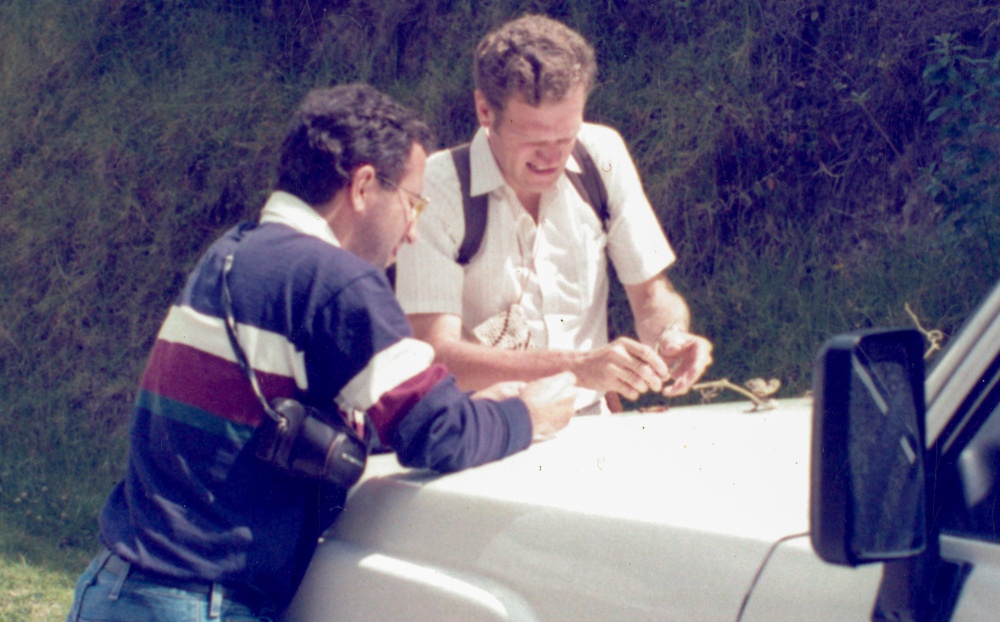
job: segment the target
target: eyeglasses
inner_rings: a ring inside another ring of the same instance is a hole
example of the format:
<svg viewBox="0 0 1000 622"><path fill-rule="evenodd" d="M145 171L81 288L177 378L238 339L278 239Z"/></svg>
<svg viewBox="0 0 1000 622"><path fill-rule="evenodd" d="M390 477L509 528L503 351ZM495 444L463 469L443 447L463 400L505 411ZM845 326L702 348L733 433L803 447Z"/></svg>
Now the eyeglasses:
<svg viewBox="0 0 1000 622"><path fill-rule="evenodd" d="M408 219L408 222L413 222L417 220L430 201L428 198L420 196L400 186L383 176L379 175L376 177L384 183L392 187L398 191L402 191L412 199L411 206L412 219Z"/></svg>

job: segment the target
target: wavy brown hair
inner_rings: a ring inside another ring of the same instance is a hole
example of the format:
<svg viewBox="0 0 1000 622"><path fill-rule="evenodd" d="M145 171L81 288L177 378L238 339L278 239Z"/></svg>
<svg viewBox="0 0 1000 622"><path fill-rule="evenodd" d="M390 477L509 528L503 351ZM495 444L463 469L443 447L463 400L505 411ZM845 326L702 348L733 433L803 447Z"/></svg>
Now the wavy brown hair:
<svg viewBox="0 0 1000 622"><path fill-rule="evenodd" d="M593 48L581 35L558 21L539 15L526 15L505 24L482 39L475 52L474 73L476 88L482 92L492 107L501 111L511 96L516 93L524 97L527 103L536 106L545 101L559 101L578 86L583 85L585 94L591 93L596 77L596 62Z"/></svg>
<svg viewBox="0 0 1000 622"><path fill-rule="evenodd" d="M350 84L310 91L298 108L281 148L276 189L293 194L314 207L327 202L350 181L352 172L359 166L370 164L390 182L396 182L404 175L413 144L419 144L427 150L432 140L431 130L413 112L371 86L364 84Z"/></svg>

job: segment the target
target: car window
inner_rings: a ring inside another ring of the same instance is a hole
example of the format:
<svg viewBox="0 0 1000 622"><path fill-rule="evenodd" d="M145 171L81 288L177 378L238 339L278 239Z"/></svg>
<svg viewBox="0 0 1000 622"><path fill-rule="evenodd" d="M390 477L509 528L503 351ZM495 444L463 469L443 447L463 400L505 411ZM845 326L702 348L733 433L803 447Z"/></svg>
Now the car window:
<svg viewBox="0 0 1000 622"><path fill-rule="evenodd" d="M987 372L976 385L965 406L971 410L968 420L977 423L978 427L964 446L960 442L955 445L960 448L955 457L944 456L944 467L937 488L943 499L943 529L947 532L1000 542L1000 451L1000 357L988 366Z"/></svg>

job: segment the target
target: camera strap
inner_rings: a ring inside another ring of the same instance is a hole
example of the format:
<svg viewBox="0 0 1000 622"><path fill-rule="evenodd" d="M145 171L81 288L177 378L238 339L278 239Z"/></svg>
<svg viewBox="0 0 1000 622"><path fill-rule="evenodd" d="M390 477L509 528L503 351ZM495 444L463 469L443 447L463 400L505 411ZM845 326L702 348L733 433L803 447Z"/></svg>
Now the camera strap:
<svg viewBox="0 0 1000 622"><path fill-rule="evenodd" d="M263 394L256 376L249 364L248 360L238 341L237 328L233 310L232 301L229 285L229 276L235 256L230 254L225 257L222 273L222 307L225 315L224 322L229 340L238 362L248 378L254 393L268 416L277 422L280 428L284 428L288 423L287 419L272 408Z"/></svg>

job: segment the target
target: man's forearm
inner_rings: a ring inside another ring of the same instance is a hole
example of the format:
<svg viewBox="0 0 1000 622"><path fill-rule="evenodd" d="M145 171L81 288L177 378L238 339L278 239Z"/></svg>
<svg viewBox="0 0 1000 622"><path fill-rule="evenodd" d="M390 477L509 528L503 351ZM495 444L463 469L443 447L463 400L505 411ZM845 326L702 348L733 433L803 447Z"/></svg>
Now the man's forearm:
<svg viewBox="0 0 1000 622"><path fill-rule="evenodd" d="M576 352L543 350L504 350L470 342L454 340L435 344L436 360L444 364L455 376L462 390L471 391L483 389L499 382L514 380L531 381L573 369L582 354Z"/></svg>
<svg viewBox="0 0 1000 622"><path fill-rule="evenodd" d="M688 306L682 296L675 290L663 275L641 284L625 286L626 291L634 316L636 332L641 342L653 345L665 330L675 329L686 333L690 328L690 314Z"/></svg>
<svg viewBox="0 0 1000 622"><path fill-rule="evenodd" d="M533 432L533 424L529 410L521 399L509 399L498 401L470 399L453 384L452 378L448 377L435 385L393 428L391 443L403 465L421 468L428 468L441 472L451 472L479 465L502 458L525 448L530 444Z"/></svg>
<svg viewBox="0 0 1000 622"><path fill-rule="evenodd" d="M415 335L434 346L437 361L452 371L462 389L469 391L481 390L499 382L514 381L528 382L568 371L574 374L578 386L600 392L615 391L632 399L660 384L660 380L669 374L666 365L653 349L634 340L622 337L607 345L588 351L542 350L503 350L460 339L461 324L456 315L409 315Z"/></svg>

